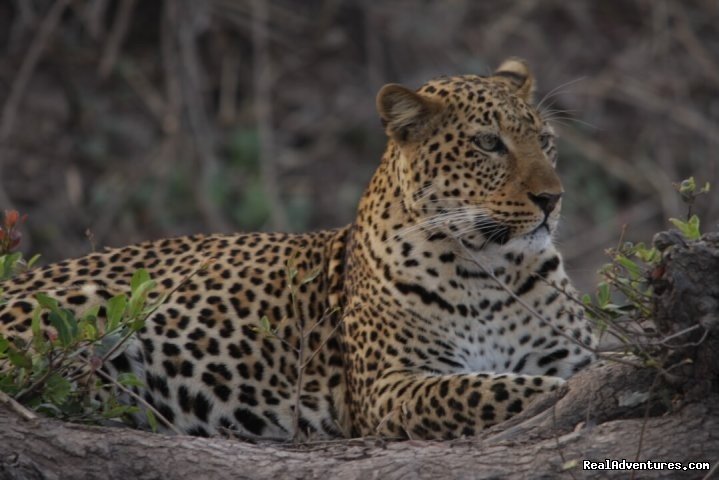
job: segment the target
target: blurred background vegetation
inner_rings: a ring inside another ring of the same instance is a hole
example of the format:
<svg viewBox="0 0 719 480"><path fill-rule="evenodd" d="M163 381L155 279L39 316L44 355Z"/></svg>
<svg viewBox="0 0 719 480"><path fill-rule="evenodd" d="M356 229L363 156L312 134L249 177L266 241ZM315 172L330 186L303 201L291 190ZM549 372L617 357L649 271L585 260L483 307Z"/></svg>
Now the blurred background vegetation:
<svg viewBox="0 0 719 480"><path fill-rule="evenodd" d="M0 208L15 208L29 215L24 249L42 253L44 262L87 253L93 249L179 234L249 230L301 231L341 225L352 221L356 203L379 160L385 141L374 107L374 94L383 83L398 82L415 87L438 74L487 73L508 55L527 58L538 80L538 98L548 94L559 113L560 168L566 192L560 242L572 274L581 288L591 288L605 248L616 245L625 224L624 239L650 241L651 234L685 211L671 185L690 175L719 187L719 2L712 0L540 0L301 0L1 0L0 9ZM719 204L713 192L696 205L706 229L717 228Z"/></svg>

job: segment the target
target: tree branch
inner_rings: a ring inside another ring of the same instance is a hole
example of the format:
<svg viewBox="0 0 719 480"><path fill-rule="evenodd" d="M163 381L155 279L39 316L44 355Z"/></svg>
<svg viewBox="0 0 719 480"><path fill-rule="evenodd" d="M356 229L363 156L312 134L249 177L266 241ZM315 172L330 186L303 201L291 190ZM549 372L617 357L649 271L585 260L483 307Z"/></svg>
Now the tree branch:
<svg viewBox="0 0 719 480"><path fill-rule="evenodd" d="M224 479L253 478L314 478L328 476L345 479L374 478L392 479L397 478L503 478L507 477L556 478L573 475L583 478L627 478L628 471L582 471L582 460L625 459L634 450L643 428L644 436L640 460L717 462L708 455L719 450L719 397L692 404L669 416L612 420L593 426L593 422L573 423L587 416L583 405L570 403L590 379L602 381L609 375L624 385L631 385L632 377L618 378L606 366L595 370L581 382L570 381L568 394L554 406L545 407L534 427L523 431L509 429L501 436L496 427L482 437L446 442L415 441L393 442L372 438L312 443L294 446L289 444L251 444L229 439L161 435L127 429L73 425L49 419L24 420L4 405L0 406L0 474L9 479L61 478L66 479L100 477L110 479L203 478ZM656 478L675 478L676 471L653 472ZM555 424L555 429L542 430L542 424ZM601 409L607 398L600 398L595 406Z"/></svg>

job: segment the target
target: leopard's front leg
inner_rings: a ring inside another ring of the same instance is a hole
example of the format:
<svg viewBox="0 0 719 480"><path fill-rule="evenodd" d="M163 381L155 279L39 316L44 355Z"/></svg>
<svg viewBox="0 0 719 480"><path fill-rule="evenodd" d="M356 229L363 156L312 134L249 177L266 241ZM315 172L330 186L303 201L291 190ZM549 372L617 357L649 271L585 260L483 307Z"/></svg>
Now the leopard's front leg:
<svg viewBox="0 0 719 480"><path fill-rule="evenodd" d="M531 399L541 393L554 390L564 383L563 379L557 377L511 374L491 374L487 373L435 375L427 374L416 374L403 371L386 374L375 382L364 406L370 420L361 433L396 437L401 436L426 439L447 439L473 435L482 429L508 419L523 410Z"/></svg>

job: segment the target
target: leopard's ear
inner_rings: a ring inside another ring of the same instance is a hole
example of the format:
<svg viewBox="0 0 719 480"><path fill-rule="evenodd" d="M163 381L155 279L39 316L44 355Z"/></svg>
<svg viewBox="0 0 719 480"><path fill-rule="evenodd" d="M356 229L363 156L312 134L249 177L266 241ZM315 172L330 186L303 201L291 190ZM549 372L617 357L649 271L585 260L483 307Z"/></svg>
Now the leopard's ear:
<svg viewBox="0 0 719 480"><path fill-rule="evenodd" d="M421 138L432 126L441 107L438 102L424 97L412 90L398 84L386 84L379 92L376 99L377 109L388 136L401 143L409 142Z"/></svg>
<svg viewBox="0 0 719 480"><path fill-rule="evenodd" d="M509 58L503 62L494 72L494 76L502 78L508 84L515 89L515 93L526 101L532 103L535 86L534 78L524 60L516 58Z"/></svg>

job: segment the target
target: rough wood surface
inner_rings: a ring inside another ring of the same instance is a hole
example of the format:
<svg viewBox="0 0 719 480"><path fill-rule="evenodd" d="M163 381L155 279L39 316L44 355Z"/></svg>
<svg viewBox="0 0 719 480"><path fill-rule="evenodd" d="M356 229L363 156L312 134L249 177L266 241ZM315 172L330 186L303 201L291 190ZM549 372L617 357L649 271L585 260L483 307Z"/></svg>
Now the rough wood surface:
<svg viewBox="0 0 719 480"><path fill-rule="evenodd" d="M582 461L623 460L633 461L710 462L716 475L719 462L719 320L719 236L714 235L692 244L659 238L665 259L657 284L657 326L666 335L689 330L693 334L671 348L677 368L666 366L664 370L634 367L623 363L598 363L571 378L563 389L540 398L527 411L475 438L448 442L410 441L398 442L369 438L299 445L251 444L232 439L158 435L124 428L91 427L20 415L10 402L0 402L0 479L171 479L178 478L236 479L255 478L294 479L305 478L384 479L611 478L705 478L707 471L643 471L631 473L627 471L584 471Z"/></svg>
<svg viewBox="0 0 719 480"><path fill-rule="evenodd" d="M11 479L68 479L95 478L116 479L207 478L213 479L286 478L398 479L403 478L558 478L628 478L628 472L582 471L582 460L635 459L642 434L640 460L669 461L719 461L719 397L708 398L706 402L689 404L668 416L602 421L591 412L620 412L619 417L633 410L622 406L648 386L640 381L635 389L630 388L634 374L624 377L618 386L606 385L595 395L595 410L587 409L592 390L587 383L601 379L607 374L628 373L608 364L593 370L570 384L569 392L554 406L506 430L492 429L484 437L450 442L388 442L377 439L359 439L299 446L268 444L254 445L235 440L159 435L126 429L81 426L45 419L25 420L4 406L0 408L0 477ZM665 471L660 473L639 472L636 478L676 478L677 472ZM702 478L695 471L681 478Z"/></svg>

